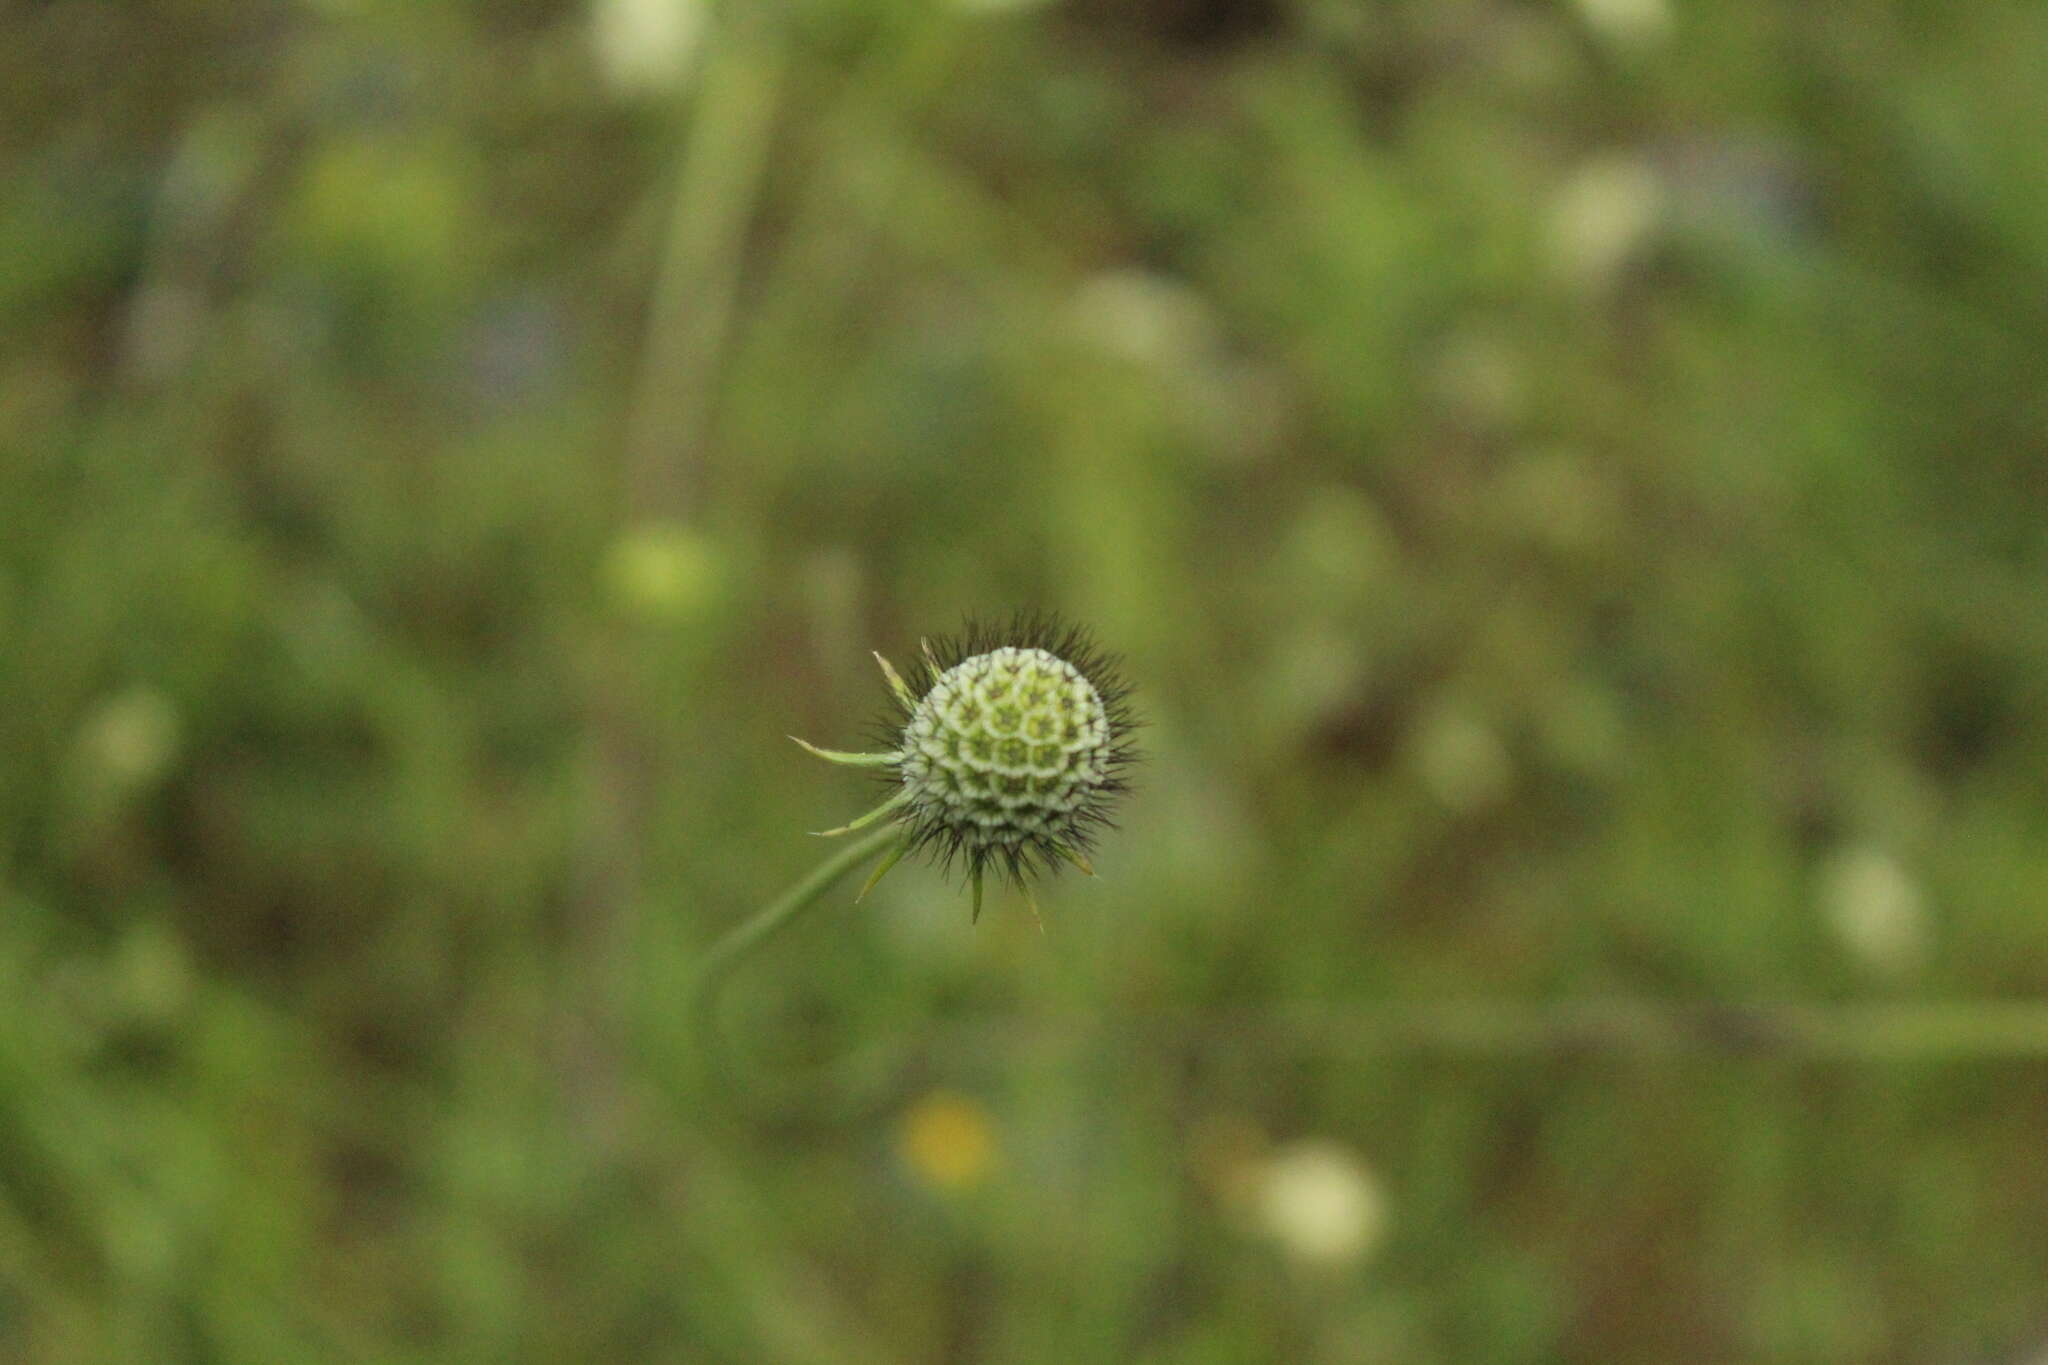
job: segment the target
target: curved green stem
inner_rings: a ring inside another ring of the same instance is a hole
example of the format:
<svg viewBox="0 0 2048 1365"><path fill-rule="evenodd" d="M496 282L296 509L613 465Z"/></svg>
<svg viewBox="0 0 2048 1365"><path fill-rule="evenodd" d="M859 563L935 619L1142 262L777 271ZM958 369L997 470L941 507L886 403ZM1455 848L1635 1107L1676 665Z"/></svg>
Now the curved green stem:
<svg viewBox="0 0 2048 1365"><path fill-rule="evenodd" d="M841 849L771 903L717 940L704 955L686 998L694 1031L705 1059L712 1059L721 1051L717 1025L717 1007L724 985L738 965L763 943L820 901L824 893L851 870L903 837L903 831L892 823Z"/></svg>

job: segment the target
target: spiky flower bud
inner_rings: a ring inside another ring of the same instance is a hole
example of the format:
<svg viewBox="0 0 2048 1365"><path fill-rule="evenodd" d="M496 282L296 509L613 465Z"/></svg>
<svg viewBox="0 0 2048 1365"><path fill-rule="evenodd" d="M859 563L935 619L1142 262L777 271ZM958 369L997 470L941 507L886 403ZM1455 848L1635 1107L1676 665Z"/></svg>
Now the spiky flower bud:
<svg viewBox="0 0 2048 1365"><path fill-rule="evenodd" d="M1022 888L1035 871L1055 871L1066 861L1092 873L1086 855L1127 785L1123 773L1135 757L1128 691L1114 660L1097 649L1085 631L1032 612L998 623L970 621L959 637L924 643L920 685L914 688L877 654L897 706L883 726L891 746L886 752L855 755L804 747L832 761L884 769L894 792L882 806L830 835L844 833L888 816L898 820L904 836L869 881L869 888L907 852L928 852L947 867L964 864L979 914L984 873L991 865Z"/></svg>

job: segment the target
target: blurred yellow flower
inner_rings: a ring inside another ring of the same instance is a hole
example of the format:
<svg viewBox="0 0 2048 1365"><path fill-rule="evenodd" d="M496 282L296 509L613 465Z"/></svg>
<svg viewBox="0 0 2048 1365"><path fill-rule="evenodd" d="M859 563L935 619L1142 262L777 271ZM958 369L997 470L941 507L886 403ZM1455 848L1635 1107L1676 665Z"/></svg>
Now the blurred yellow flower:
<svg viewBox="0 0 2048 1365"><path fill-rule="evenodd" d="M948 1091L934 1091L921 1098L903 1114L898 1131L898 1150L907 1167L926 1184L944 1190L965 1190L979 1185L993 1168L998 1155L994 1129L985 1107L972 1098Z"/></svg>

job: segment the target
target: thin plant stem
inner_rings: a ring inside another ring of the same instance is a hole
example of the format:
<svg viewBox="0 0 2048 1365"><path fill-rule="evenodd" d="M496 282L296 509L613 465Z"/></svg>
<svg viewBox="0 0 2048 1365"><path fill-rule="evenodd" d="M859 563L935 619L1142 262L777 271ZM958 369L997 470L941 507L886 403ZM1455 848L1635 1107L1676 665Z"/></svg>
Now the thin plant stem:
<svg viewBox="0 0 2048 1365"><path fill-rule="evenodd" d="M1927 1001L1864 1005L1778 1001L1680 1002L1622 998L1584 998L1532 1003L1483 999L1378 1002L1242 1011L1152 1010L1089 1018L986 1017L928 1034L914 1060L949 1064L957 1059L986 1058L994 1048L1067 1048L1106 1035L1150 1045L1164 1043L1201 1047L1251 1046L1264 1055L1372 1056L1438 1054L1484 1059L1540 1056L1745 1057L1851 1064L2048 1062L2048 1003L2024 1001Z"/></svg>
<svg viewBox="0 0 2048 1365"><path fill-rule="evenodd" d="M637 512L650 505L678 516L696 491L690 483L704 460L719 372L724 361L750 226L768 165L785 64L772 39L726 26L715 28L708 41L673 187L667 238L654 289L627 439L627 490Z"/></svg>
<svg viewBox="0 0 2048 1365"><path fill-rule="evenodd" d="M725 985L736 968L763 944L821 901L825 892L854 869L904 837L901 828L891 822L841 849L795 885L715 942L705 954L686 1000L701 1055L710 1063L721 1059L722 1037L718 1028L717 1008Z"/></svg>

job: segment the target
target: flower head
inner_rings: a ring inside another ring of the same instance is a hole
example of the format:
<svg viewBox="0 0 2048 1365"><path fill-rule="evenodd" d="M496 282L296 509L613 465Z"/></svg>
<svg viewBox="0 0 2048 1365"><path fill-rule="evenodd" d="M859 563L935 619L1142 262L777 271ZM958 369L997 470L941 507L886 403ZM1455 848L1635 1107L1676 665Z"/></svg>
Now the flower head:
<svg viewBox="0 0 2048 1365"><path fill-rule="evenodd" d="M1387 1232L1388 1213L1385 1193L1369 1167L1344 1145L1323 1139L1304 1139L1282 1148L1269 1159L1257 1188L1257 1214L1265 1232L1306 1269L1336 1269L1372 1253Z"/></svg>
<svg viewBox="0 0 2048 1365"><path fill-rule="evenodd" d="M1021 888L1036 871L1056 872L1067 861L1089 873L1087 854L1127 784L1123 773L1137 756L1130 739L1134 723L1117 661L1097 648L1086 631L1041 613L1019 613L1001 622L969 621L959 636L924 642L915 687L877 654L895 703L880 729L887 750L856 755L803 747L831 761L883 769L893 790L889 800L834 835L889 817L902 826L903 837L867 884L869 889L905 853L925 853L945 867L964 866L979 914L984 874L991 866Z"/></svg>

